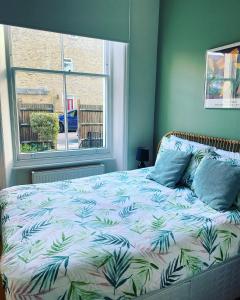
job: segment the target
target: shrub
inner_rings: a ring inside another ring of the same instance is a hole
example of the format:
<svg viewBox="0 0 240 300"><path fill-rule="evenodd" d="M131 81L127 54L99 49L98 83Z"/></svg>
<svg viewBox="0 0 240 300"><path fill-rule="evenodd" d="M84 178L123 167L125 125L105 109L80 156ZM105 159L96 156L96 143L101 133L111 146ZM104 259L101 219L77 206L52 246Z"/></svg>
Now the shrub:
<svg viewBox="0 0 240 300"><path fill-rule="evenodd" d="M30 115L30 123L32 131L38 135L38 141L43 143L48 142L52 142L54 149L56 146L57 142L57 138L59 130L59 125L58 114L54 113L39 112L35 112Z"/></svg>
<svg viewBox="0 0 240 300"><path fill-rule="evenodd" d="M36 152L37 150L38 149L30 144L21 144L20 147L21 145L21 150L20 148L21 153Z"/></svg>
<svg viewBox="0 0 240 300"><path fill-rule="evenodd" d="M53 149L52 148L52 144L51 142L45 143L44 144L40 142L41 143L35 142L31 142L33 143L24 143L20 145L20 149L21 153L29 153L45 151Z"/></svg>

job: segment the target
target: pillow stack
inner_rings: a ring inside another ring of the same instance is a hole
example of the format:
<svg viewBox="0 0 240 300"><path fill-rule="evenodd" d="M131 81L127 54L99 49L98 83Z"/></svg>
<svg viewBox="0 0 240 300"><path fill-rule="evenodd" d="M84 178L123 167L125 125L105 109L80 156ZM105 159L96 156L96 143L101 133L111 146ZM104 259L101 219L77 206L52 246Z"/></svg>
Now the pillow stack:
<svg viewBox="0 0 240 300"><path fill-rule="evenodd" d="M198 143L182 139L175 136L170 136L169 138L163 137L159 151L156 159L155 168L157 165L159 160L164 153L170 150L174 150L180 152L180 151L190 155L190 159L186 163L185 168L183 173L179 174L179 176L181 175L180 181L178 183L187 187L192 188L192 184L195 172L200 162L204 156L209 154L214 148ZM158 172L157 170L154 171Z"/></svg>
<svg viewBox="0 0 240 300"><path fill-rule="evenodd" d="M194 190L199 199L213 208L220 211L224 211L230 208L233 204L238 205L240 210L240 153L229 152L218 149L202 144L182 139L171 135L170 138L165 137L162 139L161 146L159 150L154 168L146 177L170 188L175 188L178 184L186 186Z"/></svg>
<svg viewBox="0 0 240 300"><path fill-rule="evenodd" d="M181 180L181 184L186 186L190 188L192 188L193 179L198 166L203 158L207 155L211 153L212 152L214 148L207 145L202 144L195 142L189 141L173 136L172 135L171 139L175 144L175 148L179 148L183 151L185 151L192 154L192 157Z"/></svg>

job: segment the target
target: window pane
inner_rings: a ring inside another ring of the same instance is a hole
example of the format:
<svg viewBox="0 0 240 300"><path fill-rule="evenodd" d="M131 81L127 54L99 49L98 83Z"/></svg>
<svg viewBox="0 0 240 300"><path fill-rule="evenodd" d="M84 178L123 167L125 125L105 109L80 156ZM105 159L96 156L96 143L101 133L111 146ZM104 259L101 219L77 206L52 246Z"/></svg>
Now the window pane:
<svg viewBox="0 0 240 300"><path fill-rule="evenodd" d="M64 60L69 62L71 72L72 71L78 72L93 73L97 73L101 74L105 72L104 67L104 44L105 44L103 40L89 38L69 35L63 35L63 46Z"/></svg>
<svg viewBox="0 0 240 300"><path fill-rule="evenodd" d="M61 41L61 35L57 33L16 27L10 27L11 39L12 61L12 65L16 67L22 67L35 68L55 70L62 70Z"/></svg>
<svg viewBox="0 0 240 300"><path fill-rule="evenodd" d="M18 71L15 76L16 94L20 141L20 153L27 153L47 151L65 150L65 143L64 124L62 121L64 120L63 83L63 76L61 75L43 73L27 72Z"/></svg>
<svg viewBox="0 0 240 300"><path fill-rule="evenodd" d="M104 147L105 142L104 133L104 118L105 96L105 78L94 77L76 76L68 75L66 81L67 99L67 105L70 110L68 113L68 120L69 136L68 134L69 149L83 148Z"/></svg>
<svg viewBox="0 0 240 300"><path fill-rule="evenodd" d="M89 38L44 31L17 27L10 27L12 62L12 66L17 67L22 67L43 69L58 70L92 73L104 73L105 71L104 63L105 43L103 40Z"/></svg>

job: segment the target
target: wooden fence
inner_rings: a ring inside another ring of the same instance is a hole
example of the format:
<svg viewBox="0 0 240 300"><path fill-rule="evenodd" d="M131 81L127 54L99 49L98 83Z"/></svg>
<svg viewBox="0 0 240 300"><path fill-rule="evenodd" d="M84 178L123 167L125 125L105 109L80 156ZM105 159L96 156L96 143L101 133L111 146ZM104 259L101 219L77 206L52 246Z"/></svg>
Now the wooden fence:
<svg viewBox="0 0 240 300"><path fill-rule="evenodd" d="M103 145L103 106L101 105L84 105L80 104L82 105L78 105L78 131L79 143L79 147L87 148L98 147L102 147Z"/></svg>
<svg viewBox="0 0 240 300"><path fill-rule="evenodd" d="M103 147L103 105L84 105L80 104L82 105L78 105L77 113L78 121L78 127L77 131L79 143L79 148ZM20 103L18 107L19 121L20 143L22 144L39 143L37 134L32 132L30 124L30 114L34 112L47 112L51 113L54 112L54 106L51 104L26 104Z"/></svg>
<svg viewBox="0 0 240 300"><path fill-rule="evenodd" d="M54 111L54 106L51 104L27 104L19 103L18 109L19 113L19 125L20 143L22 144L37 143L38 141L38 135L35 133L33 133L30 124L30 114L34 112L49 112L49 113Z"/></svg>

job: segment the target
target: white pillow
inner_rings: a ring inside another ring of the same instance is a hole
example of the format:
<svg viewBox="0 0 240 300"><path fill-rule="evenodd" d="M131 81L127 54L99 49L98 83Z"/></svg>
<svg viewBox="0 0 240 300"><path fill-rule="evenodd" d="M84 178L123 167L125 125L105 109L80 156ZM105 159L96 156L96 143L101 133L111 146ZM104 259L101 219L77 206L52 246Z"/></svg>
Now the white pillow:
<svg viewBox="0 0 240 300"><path fill-rule="evenodd" d="M188 141L190 140L180 138L173 135L170 136L170 137L172 141L175 140L173 141L178 141L182 143L187 143L189 145L196 146L194 147L201 148L206 148L217 149L214 147L212 147L208 145L192 141Z"/></svg>
<svg viewBox="0 0 240 300"><path fill-rule="evenodd" d="M221 149L217 149L217 148L213 151L222 157L226 159L229 159L235 161L236 164L239 165L240 165L240 153L238 152L234 152L226 151Z"/></svg>

